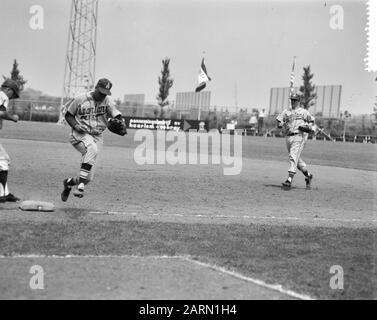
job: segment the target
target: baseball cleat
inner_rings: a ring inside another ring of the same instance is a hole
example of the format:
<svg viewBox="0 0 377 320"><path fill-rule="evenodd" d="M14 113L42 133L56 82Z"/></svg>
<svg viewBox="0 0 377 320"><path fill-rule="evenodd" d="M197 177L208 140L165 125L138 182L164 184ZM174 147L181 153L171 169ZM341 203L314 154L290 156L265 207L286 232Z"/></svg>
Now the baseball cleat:
<svg viewBox="0 0 377 320"><path fill-rule="evenodd" d="M61 199L63 202L67 201L68 198L71 191L72 187L68 185L68 179L65 179L63 182L64 188L62 193L61 194Z"/></svg>
<svg viewBox="0 0 377 320"><path fill-rule="evenodd" d="M75 197L82 198L84 195L84 184L82 183L80 183L74 191L73 193Z"/></svg>
<svg viewBox="0 0 377 320"><path fill-rule="evenodd" d="M286 189L290 189L291 187L291 182L288 180L286 180L286 181L282 183L282 186Z"/></svg>
<svg viewBox="0 0 377 320"><path fill-rule="evenodd" d="M306 185L306 189L310 190L311 188L311 182L313 178L313 174L309 174L309 176L305 178Z"/></svg>
<svg viewBox="0 0 377 320"><path fill-rule="evenodd" d="M0 202L16 202L20 200L19 198L10 193L8 195L0 197Z"/></svg>

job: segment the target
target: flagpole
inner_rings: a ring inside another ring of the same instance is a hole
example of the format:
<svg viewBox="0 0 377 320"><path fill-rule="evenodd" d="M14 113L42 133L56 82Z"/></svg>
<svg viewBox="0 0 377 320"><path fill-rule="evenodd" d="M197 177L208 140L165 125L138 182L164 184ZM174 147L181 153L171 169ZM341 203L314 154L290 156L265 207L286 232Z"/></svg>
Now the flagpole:
<svg viewBox="0 0 377 320"><path fill-rule="evenodd" d="M201 92L198 92L199 96L199 101L198 116L198 121L200 121L201 113ZM205 57L205 53L207 52L203 51L202 53L203 57L204 60Z"/></svg>
<svg viewBox="0 0 377 320"><path fill-rule="evenodd" d="M293 57L293 62L291 74L290 83L290 93L293 94L293 90L294 78L294 73L296 58L296 56Z"/></svg>
<svg viewBox="0 0 377 320"><path fill-rule="evenodd" d="M290 97L292 96L294 92L293 93L294 77L294 72L295 68L296 56L293 57L293 62L291 74L290 79ZM290 102L289 102L292 109L292 103L290 99Z"/></svg>
<svg viewBox="0 0 377 320"><path fill-rule="evenodd" d="M201 92L198 92L199 96L199 101L198 116L198 121L200 121L201 111Z"/></svg>
<svg viewBox="0 0 377 320"><path fill-rule="evenodd" d="M235 82L235 100L236 114L238 111L238 98L237 94L238 96L237 87L237 82Z"/></svg>

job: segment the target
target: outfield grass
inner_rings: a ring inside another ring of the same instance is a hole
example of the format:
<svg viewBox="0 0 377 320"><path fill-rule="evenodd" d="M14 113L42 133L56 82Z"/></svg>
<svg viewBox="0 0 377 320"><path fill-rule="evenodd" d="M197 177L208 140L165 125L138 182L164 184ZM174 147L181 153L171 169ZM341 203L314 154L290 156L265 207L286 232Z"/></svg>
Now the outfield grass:
<svg viewBox="0 0 377 320"><path fill-rule="evenodd" d="M226 177L213 166L173 166L165 165L143 168L134 163L132 149L138 144L133 141L134 130L125 138L106 133L105 147L95 180L89 189L88 195L78 201L71 199L66 203L60 202L61 180L78 166L79 156L68 143L68 128L54 124L21 122L16 124L6 123L0 137L22 140L7 140L3 143L12 158L11 188L27 199L39 197L53 201L57 207L57 212L36 218L31 215L18 214L18 209L7 204L0 204L0 254L93 255L189 255L201 261L215 264L270 283L278 283L289 289L323 299L377 299L376 268L376 229L372 222L375 205L373 187L375 172L341 169L328 166L375 170L377 145L309 141L303 157L310 164L327 165L315 168L319 188L311 191L297 188L289 192L282 191L279 185L281 173L285 175L286 152L284 139L273 138L247 137L243 138L243 155L245 159L241 176ZM301 224L284 225L287 221L271 224L240 224L238 220L229 220L224 223L182 223L184 216L196 213L204 214L209 220L215 214L293 216L303 220ZM110 222L105 215L94 219L88 214L89 210L99 211L114 210L139 213L148 216L156 212L179 214L183 217L169 222L119 220ZM345 273L344 290L338 291L329 289L331 265L341 265ZM331 227L325 221L315 227L305 225L305 220L315 220L315 217L328 219L339 218L365 220L363 224L347 224L347 228L339 222ZM31 140L62 142L58 143L36 142Z"/></svg>
<svg viewBox="0 0 377 320"><path fill-rule="evenodd" d="M76 221L77 222L21 223L0 223L0 255L20 254L73 255L189 255L198 260L218 265L274 284L279 283L290 289L321 299L377 299L377 278L375 266L375 250L376 230L365 228L360 229L290 226L278 226L254 224L246 225L233 224L229 225L189 224L131 221L104 221L100 222ZM344 270L344 290L332 290L329 286L331 275L329 271L332 265L341 265Z"/></svg>
<svg viewBox="0 0 377 320"><path fill-rule="evenodd" d="M349 143L322 141L309 140L306 145L302 155L305 161L310 165L320 165L376 171L377 155L377 144ZM21 139L27 139L39 141L50 141L68 143L68 137L70 130L68 126L61 126L51 123L21 121L18 123L5 122L0 133L0 138ZM245 158L282 161L288 161L288 157L284 138L269 138L248 136L243 138L242 149L242 156ZM123 137L118 136L106 131L104 137L105 145L130 148L134 149L141 142L134 142L134 136L135 130L129 130L129 134ZM209 153L211 150L211 143L209 143Z"/></svg>

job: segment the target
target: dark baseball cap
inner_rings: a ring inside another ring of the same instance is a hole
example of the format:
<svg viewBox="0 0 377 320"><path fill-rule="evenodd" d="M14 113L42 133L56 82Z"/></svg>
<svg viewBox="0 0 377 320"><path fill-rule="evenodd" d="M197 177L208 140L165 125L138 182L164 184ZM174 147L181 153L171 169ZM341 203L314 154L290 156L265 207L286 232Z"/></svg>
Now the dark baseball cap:
<svg viewBox="0 0 377 320"><path fill-rule="evenodd" d="M107 79L105 78L101 78L103 79L99 79L96 86L96 90L97 88L102 94L111 95L111 91L110 91L112 87L112 83Z"/></svg>
<svg viewBox="0 0 377 320"><path fill-rule="evenodd" d="M20 89L18 83L15 81L11 79L6 79L1 86L3 88L7 88L12 89L12 90L14 93L14 97L15 99L19 98Z"/></svg>
<svg viewBox="0 0 377 320"><path fill-rule="evenodd" d="M293 94L290 96L290 100L300 101L300 96L297 94Z"/></svg>

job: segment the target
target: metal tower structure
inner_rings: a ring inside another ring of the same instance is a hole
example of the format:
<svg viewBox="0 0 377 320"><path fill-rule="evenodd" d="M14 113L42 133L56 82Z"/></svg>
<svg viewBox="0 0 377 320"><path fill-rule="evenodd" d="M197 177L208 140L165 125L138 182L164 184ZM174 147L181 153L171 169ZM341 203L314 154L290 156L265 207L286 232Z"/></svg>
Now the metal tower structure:
<svg viewBox="0 0 377 320"><path fill-rule="evenodd" d="M61 102L61 110L59 120L59 124L64 122L63 116L66 103L78 94L90 90L94 87L95 81L96 44L97 32L97 24L98 0L72 0L68 35L67 52L65 58L65 68L63 84L63 90Z"/></svg>

